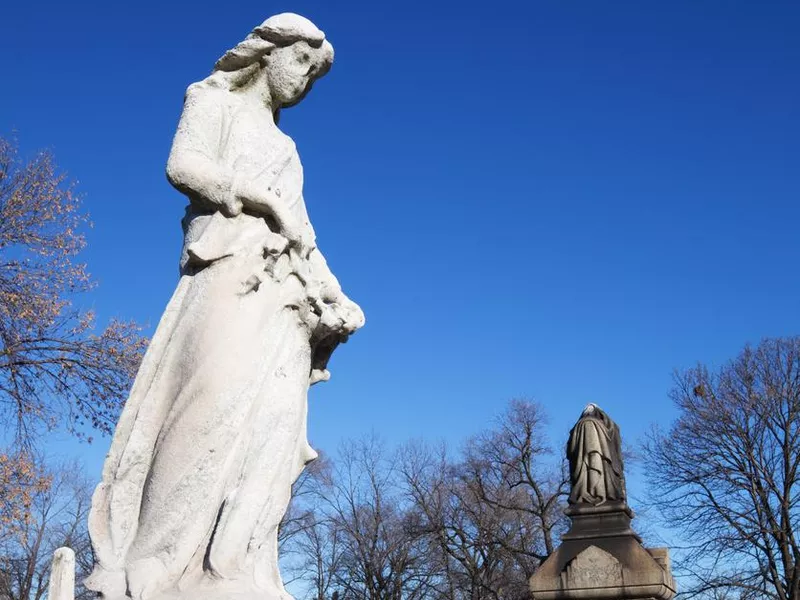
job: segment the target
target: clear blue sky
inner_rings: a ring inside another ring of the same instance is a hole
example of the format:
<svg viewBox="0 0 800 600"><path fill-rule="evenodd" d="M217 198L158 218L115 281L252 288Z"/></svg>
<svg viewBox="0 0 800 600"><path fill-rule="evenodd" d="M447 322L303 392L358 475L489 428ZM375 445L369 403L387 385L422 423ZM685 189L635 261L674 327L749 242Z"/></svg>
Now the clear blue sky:
<svg viewBox="0 0 800 600"><path fill-rule="evenodd" d="M534 397L548 408L559 444L586 401L595 401L610 412L631 444L654 422L667 423L675 415L666 396L672 371L702 361L718 364L761 337L800 334L800 70L800 4L793 2L698 1L642 2L330 2L11 2L0 21L0 132L16 131L25 153L47 146L80 185L95 224L85 257L101 285L91 300L103 320L115 314L155 325L175 285L184 199L167 184L163 170L187 85L204 77L218 57L270 14L292 9L314 20L337 48L334 68L301 105L284 113L281 126L295 138L306 169L306 198L322 249L349 294L363 306L368 325L334 356L332 381L311 391L311 437L316 446L332 450L339 440L376 429L392 443L416 436L457 441L486 425L513 395ZM83 450L97 470L108 440Z"/></svg>

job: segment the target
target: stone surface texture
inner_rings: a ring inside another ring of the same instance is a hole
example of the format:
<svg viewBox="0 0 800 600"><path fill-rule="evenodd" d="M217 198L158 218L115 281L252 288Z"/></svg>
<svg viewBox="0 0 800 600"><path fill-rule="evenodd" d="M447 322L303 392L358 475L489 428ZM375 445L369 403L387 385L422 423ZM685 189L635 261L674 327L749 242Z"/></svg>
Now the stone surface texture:
<svg viewBox="0 0 800 600"><path fill-rule="evenodd" d="M567 447L567 454L570 466L571 484L570 504L586 504L597 505L611 501L625 501L626 497L620 432L616 423L595 404L588 404L570 434Z"/></svg>
<svg viewBox="0 0 800 600"><path fill-rule="evenodd" d="M631 525L633 514L626 501L619 428L598 406L589 404L570 434L567 451L571 469L572 492L565 513L572 521L571 527L554 553L539 567L529 581L533 600L571 600L632 599L671 600L676 591L667 548L645 549Z"/></svg>
<svg viewBox="0 0 800 600"><path fill-rule="evenodd" d="M210 77L189 86L167 166L167 179L190 199L185 218L180 280L154 335L120 419L93 500L89 526L96 558L95 568L85 585L109 600L257 600L288 599L278 569L277 530L290 498L290 486L315 454L306 437L307 392L310 384L328 379L327 362L334 349L365 322L360 308L345 296L317 246L303 197L303 170L293 141L276 126L280 111L301 101L314 81L329 71L334 53L323 32L302 16L286 13L268 19L218 60Z"/></svg>
<svg viewBox="0 0 800 600"><path fill-rule="evenodd" d="M48 600L74 600L75 594L75 554L72 549L65 547L61 547L54 552L48 589Z"/></svg>
<svg viewBox="0 0 800 600"><path fill-rule="evenodd" d="M623 585L622 565L612 554L593 545L589 545L567 564L564 571L565 577L565 582L569 588L616 587Z"/></svg>

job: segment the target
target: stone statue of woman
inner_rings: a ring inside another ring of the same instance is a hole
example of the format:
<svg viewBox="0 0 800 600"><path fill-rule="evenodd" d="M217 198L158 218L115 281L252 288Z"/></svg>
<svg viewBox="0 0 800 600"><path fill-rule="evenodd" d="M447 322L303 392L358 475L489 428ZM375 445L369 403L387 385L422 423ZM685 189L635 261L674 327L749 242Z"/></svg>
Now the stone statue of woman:
<svg viewBox="0 0 800 600"><path fill-rule="evenodd" d="M327 361L335 347L365 323L360 308L345 296L317 247L302 195L303 175L295 145L276 125L280 110L297 104L332 64L334 50L321 31L309 21L292 13L271 17L220 58L209 77L190 86L167 166L168 180L188 198L180 281L158 326L121 417L92 504L90 528L97 564L86 585L108 600L173 600L290 599L283 587L277 564L277 529L289 501L291 484L316 455L306 440L307 391L310 384L328 378Z"/></svg>
<svg viewBox="0 0 800 600"><path fill-rule="evenodd" d="M570 432L567 448L571 479L571 493L568 500L570 505L587 505L597 506L611 502L625 502L626 498L621 445L621 438L618 425L598 406L590 403L583 411L581 417Z"/></svg>

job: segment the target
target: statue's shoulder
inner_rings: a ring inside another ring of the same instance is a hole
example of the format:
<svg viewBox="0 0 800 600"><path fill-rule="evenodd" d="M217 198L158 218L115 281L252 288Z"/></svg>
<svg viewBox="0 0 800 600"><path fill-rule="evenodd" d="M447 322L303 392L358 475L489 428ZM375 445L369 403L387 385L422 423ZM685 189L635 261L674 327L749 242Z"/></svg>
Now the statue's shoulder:
<svg viewBox="0 0 800 600"><path fill-rule="evenodd" d="M238 94L233 93L223 85L221 85L211 77L191 84L187 88L184 97L184 108L195 106L214 107L235 107L241 105L241 100Z"/></svg>
<svg viewBox="0 0 800 600"><path fill-rule="evenodd" d="M191 84L187 88L184 97L185 103L203 101L210 101L215 100L218 102L230 95L227 90L206 80L202 80Z"/></svg>
<svg viewBox="0 0 800 600"><path fill-rule="evenodd" d="M204 80L189 85L185 93L182 112L184 121L190 121L194 123L212 123L225 118L237 109L237 98L226 89Z"/></svg>

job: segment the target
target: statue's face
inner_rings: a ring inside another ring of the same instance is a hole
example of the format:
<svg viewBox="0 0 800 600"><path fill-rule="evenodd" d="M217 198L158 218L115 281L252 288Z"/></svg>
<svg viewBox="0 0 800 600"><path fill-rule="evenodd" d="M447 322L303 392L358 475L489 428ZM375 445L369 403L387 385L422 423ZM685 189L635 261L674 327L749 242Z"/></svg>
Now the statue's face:
<svg viewBox="0 0 800 600"><path fill-rule="evenodd" d="M268 59L266 69L272 99L274 104L273 108L282 108L291 106L299 102L310 89L314 81L325 74L329 69L333 59L333 48L326 40L320 48L313 48L308 43L300 41L286 47L278 48L271 52Z"/></svg>

